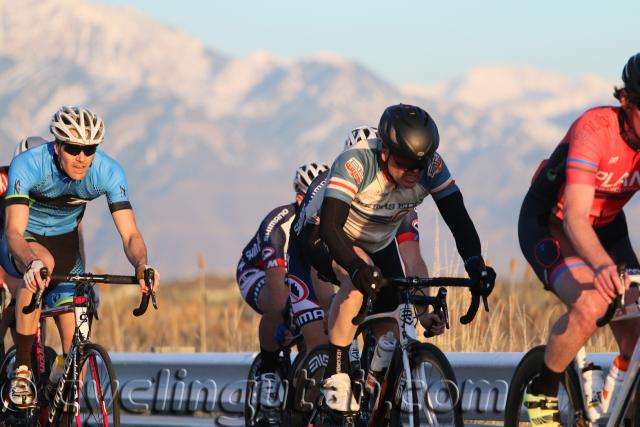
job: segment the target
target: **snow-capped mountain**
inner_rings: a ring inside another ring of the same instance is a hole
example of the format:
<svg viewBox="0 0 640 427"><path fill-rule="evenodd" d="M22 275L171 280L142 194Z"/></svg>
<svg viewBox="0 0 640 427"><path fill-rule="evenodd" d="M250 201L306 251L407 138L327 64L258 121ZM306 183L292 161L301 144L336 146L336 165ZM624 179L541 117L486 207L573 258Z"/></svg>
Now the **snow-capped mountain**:
<svg viewBox="0 0 640 427"><path fill-rule="evenodd" d="M528 67L509 65L478 67L467 74L432 87L409 85L398 88L358 64L329 53L315 54L298 61L286 61L264 51L237 59L212 50L191 36L155 22L133 9L101 6L85 0L22 0L18 2L0 0L0 140L7 163L14 145L25 135L48 135L47 126L51 115L61 104L85 104L105 116L107 136L103 149L122 163L128 175L134 207L153 261L168 278L194 272L197 252L203 252L211 270L233 271L241 250L270 208L292 200L291 179L298 164L318 160L331 163L350 128L362 124L376 125L384 106L399 102L418 103L435 116L442 137L441 152L460 186L493 262L504 268L512 255L519 255L515 226L519 204L535 167L560 139L573 119L588 106L609 103L613 83L593 75L573 79ZM90 265L121 272L128 267L104 203L94 201L85 217ZM431 201L421 208L423 245L430 254L434 212Z"/></svg>

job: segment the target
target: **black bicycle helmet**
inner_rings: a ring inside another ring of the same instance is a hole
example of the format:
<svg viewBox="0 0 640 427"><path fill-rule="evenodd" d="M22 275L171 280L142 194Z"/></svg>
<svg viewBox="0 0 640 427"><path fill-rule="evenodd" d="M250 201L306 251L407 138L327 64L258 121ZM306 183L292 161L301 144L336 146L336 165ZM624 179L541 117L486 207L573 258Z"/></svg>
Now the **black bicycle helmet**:
<svg viewBox="0 0 640 427"><path fill-rule="evenodd" d="M378 127L379 136L384 146L392 152L404 157L419 161L428 162L439 146L439 135L437 127L431 116L424 110L415 106L403 104L398 104L386 108L381 117Z"/></svg>
<svg viewBox="0 0 640 427"><path fill-rule="evenodd" d="M624 83L627 94L630 100L636 104L640 104L640 53L637 53L629 59L622 71L622 79Z"/></svg>

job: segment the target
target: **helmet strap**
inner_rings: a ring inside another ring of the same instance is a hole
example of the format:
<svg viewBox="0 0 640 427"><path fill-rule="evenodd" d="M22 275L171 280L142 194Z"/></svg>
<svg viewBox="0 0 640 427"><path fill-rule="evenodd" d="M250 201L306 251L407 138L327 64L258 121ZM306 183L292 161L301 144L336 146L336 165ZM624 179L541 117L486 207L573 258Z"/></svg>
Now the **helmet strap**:
<svg viewBox="0 0 640 427"><path fill-rule="evenodd" d="M387 160L383 160L382 155L382 151L380 151L379 154L379 158L381 166L381 169L384 175L389 181L395 183L393 184L397 184L391 175L389 171L388 164L389 159L391 155L391 154L390 150L388 153Z"/></svg>

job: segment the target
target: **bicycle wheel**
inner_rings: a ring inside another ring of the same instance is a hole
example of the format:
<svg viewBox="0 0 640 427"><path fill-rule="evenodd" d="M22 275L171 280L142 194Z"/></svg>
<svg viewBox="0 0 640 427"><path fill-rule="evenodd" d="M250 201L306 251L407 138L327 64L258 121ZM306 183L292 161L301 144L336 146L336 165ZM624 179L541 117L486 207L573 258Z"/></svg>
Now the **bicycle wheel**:
<svg viewBox="0 0 640 427"><path fill-rule="evenodd" d="M640 427L640 373L637 373L634 382L634 387L632 387L633 393L627 397L626 408L632 407L630 411L631 415L630 426L633 427ZM619 395L618 398L622 398Z"/></svg>
<svg viewBox="0 0 640 427"><path fill-rule="evenodd" d="M528 351L515 369L509 388L505 410L504 427L531 426L526 413L526 409L523 404L523 399L526 388L529 384L541 371L544 361L545 346L538 346ZM579 377L572 363L565 372L564 378L560 385L558 399L560 415L562 424L567 426L580 425L585 421L585 413Z"/></svg>
<svg viewBox="0 0 640 427"><path fill-rule="evenodd" d="M15 357L16 351L15 346L11 346L7 352L0 367L0 398L2 401L0 412L0 426L27 426L36 425L39 418L42 425L45 421L48 413L46 407L42 407L38 406L31 410L29 410L29 414L16 412L11 407L9 400L10 383L8 380L12 374L15 367ZM54 362L57 354L51 347L45 346L45 370L44 375L39 376L36 369L34 372L34 381L37 391L38 401L43 397L43 388L46 384L50 371L50 369ZM37 362L35 356L35 351L32 354L32 366L37 366Z"/></svg>
<svg viewBox="0 0 640 427"><path fill-rule="evenodd" d="M56 424L56 419L52 425L64 425L70 427L80 425L94 425L120 427L120 419L119 395L115 373L112 363L107 351L100 345L88 342L82 349L78 366L81 382L77 395L75 396L73 384L69 383L65 389L66 402L77 402L79 406L79 412L74 416L70 409L58 411L60 422Z"/></svg>
<svg viewBox="0 0 640 427"><path fill-rule="evenodd" d="M398 426L410 425L412 420L413 426L438 426L443 425L460 427L464 426L459 390L454 372L448 360L442 351L432 344L415 342L408 349L409 366L411 374L411 382L407 381L400 350L395 352L387 380L389 384L393 384L385 395L386 402L391 402L391 426Z"/></svg>
<svg viewBox="0 0 640 427"><path fill-rule="evenodd" d="M249 370L247 383L245 391L245 399L244 410L245 426L272 425L282 425L282 412L280 407L264 409L260 407L260 374L261 356L258 352L252 363ZM287 378L291 364L285 360L281 353L278 358L277 375L283 380ZM285 396L287 393L283 389L284 383L279 385L278 396Z"/></svg>
<svg viewBox="0 0 640 427"><path fill-rule="evenodd" d="M323 378L325 369L328 363L329 351L329 345L322 345L315 348L310 352L302 357L301 360L292 376L291 385L289 395L287 402L291 414L290 423L291 427L307 426L308 419L316 405L320 392L320 384Z"/></svg>

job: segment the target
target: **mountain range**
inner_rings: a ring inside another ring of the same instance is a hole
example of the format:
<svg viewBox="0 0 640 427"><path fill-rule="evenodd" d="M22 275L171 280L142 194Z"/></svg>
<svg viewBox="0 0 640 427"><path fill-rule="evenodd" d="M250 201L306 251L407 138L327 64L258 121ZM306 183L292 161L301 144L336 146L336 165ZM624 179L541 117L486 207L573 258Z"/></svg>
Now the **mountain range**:
<svg viewBox="0 0 640 427"><path fill-rule="evenodd" d="M516 232L518 209L531 176L538 163L551 152L573 120L587 107L612 103L613 82L594 75L572 78L522 65L502 64L481 66L437 85L395 85L358 63L331 53L316 53L298 60L285 60L262 50L237 59L223 53L223 39L218 52L188 34L156 22L131 7L110 7L84 0L0 1L0 146L7 162L16 143L28 134L49 137L48 124L52 113L62 105L83 104L102 114L107 125L104 150L119 161L127 172L133 205L153 262L167 278L195 274L197 253L203 253L209 271L233 272L241 250L254 233L262 217L275 206L293 201L291 182L296 166L313 160L332 163L351 127L376 124L385 106L401 102L421 105L436 119L441 135L441 153L461 188L488 255L499 270L504 271L512 257L520 257ZM129 270L105 203L95 200L84 217L89 265L121 273ZM428 200L419 208L423 246L428 262L447 267L457 263L450 236L436 220L434 204ZM438 234L439 251L433 249Z"/></svg>

